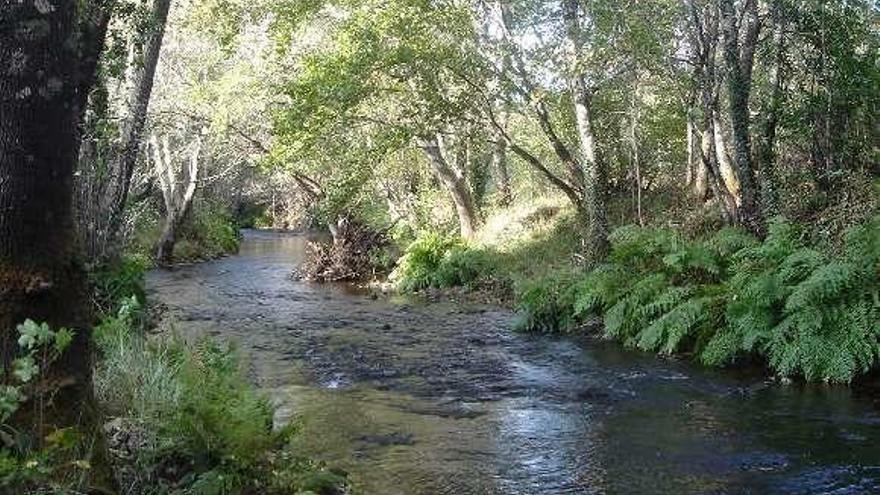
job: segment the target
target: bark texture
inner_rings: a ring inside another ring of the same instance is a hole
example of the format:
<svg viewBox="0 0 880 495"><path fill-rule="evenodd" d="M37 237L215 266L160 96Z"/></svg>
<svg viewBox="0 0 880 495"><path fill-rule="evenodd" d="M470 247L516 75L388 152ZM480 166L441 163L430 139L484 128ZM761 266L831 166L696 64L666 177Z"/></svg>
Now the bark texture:
<svg viewBox="0 0 880 495"><path fill-rule="evenodd" d="M745 227L754 233L761 234L765 228L761 212L759 195L751 153L749 102L754 54L756 48L759 28L756 0L744 0L741 22L733 2L722 0L719 4L724 44L724 57L727 79L727 91L730 121L732 130L735 169L741 190L741 202L738 219ZM740 41L740 27L744 29Z"/></svg>
<svg viewBox="0 0 880 495"><path fill-rule="evenodd" d="M500 197L499 202L501 206L508 206L512 204L513 198L510 181L510 177L507 160L507 144L502 136L497 136L496 141L492 143L492 149L491 168L494 175Z"/></svg>
<svg viewBox="0 0 880 495"><path fill-rule="evenodd" d="M39 419L24 413L13 419L14 427L41 436L57 428L83 424L88 428L96 425L92 404L90 324L85 273L78 261L72 212L73 179L78 147L78 125L84 80L91 78L84 73L75 24L75 2L8 2L0 11L0 341L4 371L8 374L11 359L18 353L16 325L28 318L49 323L53 328L68 327L76 332L71 348L46 370L47 380L37 393L46 403ZM19 411L33 411L26 403Z"/></svg>
<svg viewBox="0 0 880 495"><path fill-rule="evenodd" d="M578 0L563 0L563 14L566 26L570 60L569 89L574 109L580 156L580 165L577 175L582 184L584 205L587 212L589 222L586 240L587 258L594 262L601 261L608 251L608 226L606 208L606 175L602 161L598 155L593 129L591 100L592 96L579 63L578 57L581 47L580 39L582 35L578 16L579 6Z"/></svg>
<svg viewBox="0 0 880 495"><path fill-rule="evenodd" d="M107 234L108 242L112 243L120 227L124 210L130 191L132 178L141 142L149 104L169 11L172 0L154 0L149 27L143 38L143 43L135 43L135 58L130 87L131 93L128 98L128 114L123 122L116 166L117 181L110 209L110 221Z"/></svg>

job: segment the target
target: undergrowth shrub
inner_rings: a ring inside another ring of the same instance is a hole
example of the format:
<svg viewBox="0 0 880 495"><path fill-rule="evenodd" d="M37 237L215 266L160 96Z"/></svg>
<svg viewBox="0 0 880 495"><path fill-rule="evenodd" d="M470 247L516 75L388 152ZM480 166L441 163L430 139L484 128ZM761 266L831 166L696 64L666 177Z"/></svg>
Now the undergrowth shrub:
<svg viewBox="0 0 880 495"><path fill-rule="evenodd" d="M880 353L880 216L863 225L852 229L846 234L844 252L833 256L812 249L804 244L801 232L790 224L779 221L772 224L768 237L761 245L737 253L734 274L727 283L731 292L726 315L727 327L715 337L701 357L708 364L728 364L743 355L756 354L766 357L772 369L782 376L802 375L809 380L848 382L858 374L867 372L875 365Z"/></svg>
<svg viewBox="0 0 880 495"><path fill-rule="evenodd" d="M427 233L419 237L409 245L392 273L391 278L403 292L412 292L431 287L443 288L463 286L473 288L482 281L491 278L496 270L491 253L484 249L467 245L458 238L446 237L436 233Z"/></svg>
<svg viewBox="0 0 880 495"><path fill-rule="evenodd" d="M150 266L150 261L148 257L137 254L131 254L100 264L89 271L90 284L92 288L92 301L100 315L112 315L117 309L118 303L133 296L143 303L146 297L144 278L146 271Z"/></svg>
<svg viewBox="0 0 880 495"><path fill-rule="evenodd" d="M186 260L210 259L238 251L240 239L237 223L233 215L224 208L206 203L197 208L193 208L191 216L184 225L178 237L174 253L175 259Z"/></svg>
<svg viewBox="0 0 880 495"><path fill-rule="evenodd" d="M563 272L555 273L525 284L520 290L517 299L517 306L521 315L515 325L518 330L549 332L572 329L579 321L575 316L573 287L576 280L575 276Z"/></svg>
<svg viewBox="0 0 880 495"><path fill-rule="evenodd" d="M111 431L111 437L125 438L122 444L110 445L114 450L126 452L130 465L119 467L127 484L149 493L222 494L247 493L297 493L315 476L333 476L339 486L345 481L284 448L296 430L296 424L277 430L273 429L273 408L266 397L249 385L233 347L202 339L195 346L177 337L148 340L134 327L140 307L134 297L120 306L118 314L105 320L96 330L96 341L102 356L95 373L96 394L106 413L118 419L111 423L123 431Z"/></svg>
<svg viewBox="0 0 880 495"><path fill-rule="evenodd" d="M495 267L488 252L482 249L473 248L466 246L453 246L443 257L435 274L435 284L440 287L452 287L457 286L474 287L480 280L492 276Z"/></svg>
<svg viewBox="0 0 880 495"><path fill-rule="evenodd" d="M725 365L742 358L761 358L780 376L802 376L809 380L845 382L871 369L880 357L880 216L847 233L844 251L835 255L823 253L806 245L798 228L782 219L773 220L766 240L759 242L741 230L726 228L704 238L689 239L672 230L628 226L617 229L610 237L611 249L607 262L575 278L555 277L537 281L520 293L521 328L542 331L570 331L591 316L603 317L605 336L630 346L665 354L692 353L707 365Z"/></svg>
<svg viewBox="0 0 880 495"><path fill-rule="evenodd" d="M410 292L439 285L437 273L444 258L451 249L462 246L461 241L455 238L449 237L433 232L429 232L420 236L407 247L397 266L390 277L401 291Z"/></svg>

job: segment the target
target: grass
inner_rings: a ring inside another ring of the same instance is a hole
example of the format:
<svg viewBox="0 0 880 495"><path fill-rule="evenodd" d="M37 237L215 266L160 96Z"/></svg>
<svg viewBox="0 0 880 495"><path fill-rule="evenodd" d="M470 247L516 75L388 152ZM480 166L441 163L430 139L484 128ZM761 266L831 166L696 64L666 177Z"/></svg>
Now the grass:
<svg viewBox="0 0 880 495"><path fill-rule="evenodd" d="M297 455L287 447L297 428L295 424L279 429L273 429L273 408L267 398L248 383L234 348L209 340L190 343L178 337L145 338L138 330L141 309L134 298L120 306L117 315L106 319L95 331L101 358L94 377L97 396L105 414L112 418L111 448L128 453L118 469L130 493L229 494L244 493L286 494L302 492L317 480L333 480L325 493L337 493L344 484L344 479ZM127 440L112 445L114 435Z"/></svg>

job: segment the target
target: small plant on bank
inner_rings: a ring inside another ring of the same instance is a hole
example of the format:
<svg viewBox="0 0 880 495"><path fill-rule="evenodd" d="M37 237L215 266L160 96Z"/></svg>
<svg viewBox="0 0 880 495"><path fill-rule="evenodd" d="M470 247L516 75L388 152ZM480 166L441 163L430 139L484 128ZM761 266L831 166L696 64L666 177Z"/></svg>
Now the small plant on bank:
<svg viewBox="0 0 880 495"><path fill-rule="evenodd" d="M402 291L407 292L417 291L425 288L439 286L440 281L437 275L444 258L451 249L463 246L460 240L432 232L421 235L407 247L405 252L389 279L395 282Z"/></svg>
<svg viewBox="0 0 880 495"><path fill-rule="evenodd" d="M41 434L46 430L42 418L54 384L49 383L46 371L69 347L73 339L73 332L65 328L54 330L47 324L28 320L17 326L19 354L5 374L0 390L0 467L0 489L21 493L56 492L82 484L90 467L80 433L74 428L64 428L51 431L44 437L32 438L29 433L16 430L9 423L13 416L24 413L20 409L24 405L32 405L33 409L26 413L34 415L37 424L36 431Z"/></svg>
<svg viewBox="0 0 880 495"><path fill-rule="evenodd" d="M409 245L390 278L396 283L399 289L405 292L412 292L432 287L439 288L460 286L474 288L482 281L494 276L496 267L491 258L491 254L485 249L469 246L458 238L446 237L436 233L428 233L422 235Z"/></svg>

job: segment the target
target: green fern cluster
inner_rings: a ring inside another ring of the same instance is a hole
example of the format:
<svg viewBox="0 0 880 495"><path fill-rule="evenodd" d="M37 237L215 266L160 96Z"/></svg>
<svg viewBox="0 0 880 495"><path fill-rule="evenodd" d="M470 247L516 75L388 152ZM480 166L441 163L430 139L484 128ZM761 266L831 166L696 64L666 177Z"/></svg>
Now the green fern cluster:
<svg viewBox="0 0 880 495"><path fill-rule="evenodd" d="M737 252L732 276L728 282L729 298L726 311L726 328L712 339L701 357L707 364L726 365L742 355L757 354L765 357L776 372L784 376L801 375L810 380L849 382L855 375L868 371L880 356L880 273L880 217L850 231L847 236L845 252L837 256L830 256L804 245L800 231L794 226L779 219L773 223L763 244Z"/></svg>
<svg viewBox="0 0 880 495"><path fill-rule="evenodd" d="M469 246L459 239L440 235L436 233L429 233L421 236L408 246L405 253L392 273L391 278L403 292L412 292L431 287L454 287L459 286L472 287L482 280L489 278L494 274L496 267L492 262L490 253L483 249Z"/></svg>
<svg viewBox="0 0 880 495"><path fill-rule="evenodd" d="M801 375L810 380L845 382L870 369L880 357L880 275L880 217L848 233L845 252L832 257L804 244L799 228L781 219L772 222L768 236L762 243L738 229L726 228L707 238L691 240L674 231L627 226L616 230L610 238L612 249L607 261L583 276L542 281L521 294L520 307L525 314L522 320L524 329L543 330L571 330L591 316L602 316L605 336L644 350L668 354L690 352L708 365L725 365L745 357L763 357L775 372L783 376Z"/></svg>
<svg viewBox="0 0 880 495"><path fill-rule="evenodd" d="M755 240L740 230L725 229L704 240L689 240L672 230L625 227L615 231L611 237L612 249L608 264L597 267L575 286L575 314L579 319L594 314L603 316L606 337L622 341L625 345L668 354L679 352L688 342L691 349L700 350L722 320L725 296L722 283L728 272L731 253L755 244Z"/></svg>

